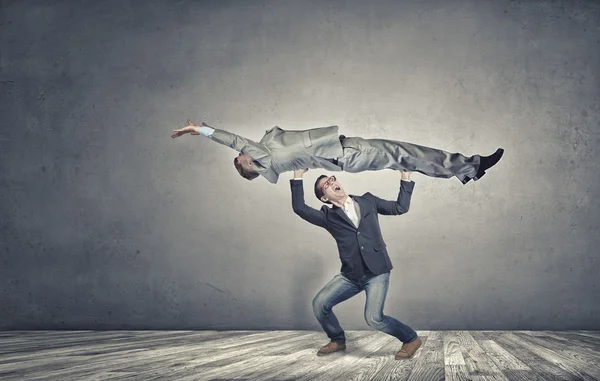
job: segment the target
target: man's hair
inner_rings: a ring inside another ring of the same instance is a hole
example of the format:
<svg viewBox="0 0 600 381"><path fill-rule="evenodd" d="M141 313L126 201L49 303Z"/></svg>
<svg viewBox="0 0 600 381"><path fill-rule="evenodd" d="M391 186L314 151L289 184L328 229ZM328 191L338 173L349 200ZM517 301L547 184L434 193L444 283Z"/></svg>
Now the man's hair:
<svg viewBox="0 0 600 381"><path fill-rule="evenodd" d="M322 190L319 186L319 182L324 178L328 178L328 176L326 175L322 175L318 177L315 183L314 188L315 195L319 201L324 202L328 204L333 204L329 201L322 201L321 198L322 196L323 198L324 194Z"/></svg>
<svg viewBox="0 0 600 381"><path fill-rule="evenodd" d="M239 174L243 177L249 180L253 180L255 178L259 176L259 173L255 171L248 171L244 168L243 168L242 164L237 161L237 157L235 158L234 159L234 165Z"/></svg>

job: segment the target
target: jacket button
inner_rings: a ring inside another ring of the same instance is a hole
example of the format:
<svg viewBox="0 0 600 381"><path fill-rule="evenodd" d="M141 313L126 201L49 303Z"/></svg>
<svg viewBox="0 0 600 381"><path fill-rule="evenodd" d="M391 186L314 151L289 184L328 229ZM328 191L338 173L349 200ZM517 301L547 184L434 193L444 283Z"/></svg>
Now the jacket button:
<svg viewBox="0 0 600 381"><path fill-rule="evenodd" d="M360 232L357 232L357 235L360 235Z"/></svg>
<svg viewBox="0 0 600 381"><path fill-rule="evenodd" d="M361 250L364 249L364 246L361 246Z"/></svg>

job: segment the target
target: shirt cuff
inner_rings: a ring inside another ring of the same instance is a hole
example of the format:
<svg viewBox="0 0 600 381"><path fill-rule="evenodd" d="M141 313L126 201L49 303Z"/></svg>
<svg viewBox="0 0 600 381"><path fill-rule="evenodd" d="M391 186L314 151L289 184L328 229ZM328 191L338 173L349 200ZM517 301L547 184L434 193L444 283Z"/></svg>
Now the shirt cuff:
<svg viewBox="0 0 600 381"><path fill-rule="evenodd" d="M303 178L293 178L293 180L303 180Z"/></svg>
<svg viewBox="0 0 600 381"><path fill-rule="evenodd" d="M412 180L408 179L410 180L402 179L400 180L402 181L413 182L413 180Z"/></svg>
<svg viewBox="0 0 600 381"><path fill-rule="evenodd" d="M202 126L200 127L194 127L195 131L200 134L207 137L211 137L214 131L214 129L210 127Z"/></svg>

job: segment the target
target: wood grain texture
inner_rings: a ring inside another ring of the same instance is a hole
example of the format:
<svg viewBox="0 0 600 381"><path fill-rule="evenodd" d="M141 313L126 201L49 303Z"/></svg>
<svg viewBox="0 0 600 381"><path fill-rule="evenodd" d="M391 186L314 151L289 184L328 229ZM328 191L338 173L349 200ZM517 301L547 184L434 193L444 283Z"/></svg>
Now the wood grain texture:
<svg viewBox="0 0 600 381"><path fill-rule="evenodd" d="M178 380L222 380L282 381L343 380L347 381L380 380L436 381L447 380L495 381L600 380L600 332L594 331L418 331L423 344L411 359L395 360L394 356L403 344L394 337L375 330L347 331L347 350L325 356L315 356L318 349L330 341L322 331L206 331L16 331L0 332L0 380Z"/></svg>
<svg viewBox="0 0 600 381"><path fill-rule="evenodd" d="M421 352L419 357L414 360L414 366L405 380L411 381L428 380L434 381L443 380L445 379L444 351L443 353L444 344L443 333L441 332L431 331L427 339L422 348L419 349ZM391 373L384 379L389 380L395 380L398 374L402 378L402 374L395 373ZM403 360L404 361L410 361L413 359ZM404 364L400 363L400 366L405 366Z"/></svg>
<svg viewBox="0 0 600 381"><path fill-rule="evenodd" d="M515 334L516 332L502 331L492 334L493 340L502 346L511 353L515 353L518 358L537 372L537 376L543 380L578 380L597 379L583 377L582 371L570 364L553 361L553 356L538 347L538 346L525 341Z"/></svg>
<svg viewBox="0 0 600 381"><path fill-rule="evenodd" d="M508 381L509 379L504 375L496 364L481 346L473 337L469 331L461 331L454 334L454 339L458 342L458 346L463 356L468 374L468 378L473 378L500 381Z"/></svg>

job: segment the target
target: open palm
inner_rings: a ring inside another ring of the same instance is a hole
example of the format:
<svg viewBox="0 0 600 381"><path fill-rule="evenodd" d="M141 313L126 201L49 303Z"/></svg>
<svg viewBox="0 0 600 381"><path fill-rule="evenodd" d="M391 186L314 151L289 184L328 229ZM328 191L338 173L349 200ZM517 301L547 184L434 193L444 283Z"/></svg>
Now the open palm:
<svg viewBox="0 0 600 381"><path fill-rule="evenodd" d="M173 130L174 134L171 135L172 139L183 135L189 133L192 135L199 135L195 128L199 126L189 119L187 120L188 126L184 127L185 128ZM208 125L204 122L202 122L202 126L204 126L208 127Z"/></svg>

